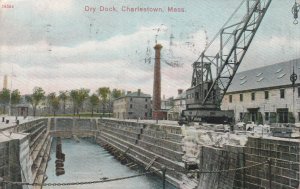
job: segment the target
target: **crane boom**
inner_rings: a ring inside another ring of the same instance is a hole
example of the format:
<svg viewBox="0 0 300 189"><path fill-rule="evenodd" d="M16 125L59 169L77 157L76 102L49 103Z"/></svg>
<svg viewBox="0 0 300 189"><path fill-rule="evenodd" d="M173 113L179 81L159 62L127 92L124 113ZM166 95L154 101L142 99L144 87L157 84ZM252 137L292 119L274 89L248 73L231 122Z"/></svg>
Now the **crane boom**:
<svg viewBox="0 0 300 189"><path fill-rule="evenodd" d="M193 62L193 72L191 86L187 91L187 105L186 110L183 111L183 116L188 117L191 119L198 117L208 122L222 122L226 118L233 118L233 112L220 110L220 105L224 96L248 49L269 7L272 0L243 0L230 18L223 26L217 35L205 50L201 54L197 61ZM237 17L243 17L237 21L233 19ZM210 52L218 48L218 51L210 53ZM215 40L219 39L216 46ZM242 8L245 4L246 9ZM242 14L243 16L237 15Z"/></svg>

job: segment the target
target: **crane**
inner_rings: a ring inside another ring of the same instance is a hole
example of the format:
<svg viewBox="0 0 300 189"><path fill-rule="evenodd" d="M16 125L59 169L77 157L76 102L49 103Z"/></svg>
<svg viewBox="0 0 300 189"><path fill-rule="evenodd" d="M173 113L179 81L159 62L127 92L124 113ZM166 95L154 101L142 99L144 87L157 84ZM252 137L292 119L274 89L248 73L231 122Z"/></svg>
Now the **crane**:
<svg viewBox="0 0 300 189"><path fill-rule="evenodd" d="M206 47L196 61L192 64L193 70L191 86L186 92L187 96L186 103L186 110L183 110L182 117L187 121L202 121L210 123L217 123L232 122L234 117L234 112L230 110L221 110L220 106L223 98L248 49L270 5L273 0L243 0L212 40ZM244 15L241 17L236 15L239 13ZM183 124L182 119L178 124ZM236 21L236 17L240 18Z"/></svg>

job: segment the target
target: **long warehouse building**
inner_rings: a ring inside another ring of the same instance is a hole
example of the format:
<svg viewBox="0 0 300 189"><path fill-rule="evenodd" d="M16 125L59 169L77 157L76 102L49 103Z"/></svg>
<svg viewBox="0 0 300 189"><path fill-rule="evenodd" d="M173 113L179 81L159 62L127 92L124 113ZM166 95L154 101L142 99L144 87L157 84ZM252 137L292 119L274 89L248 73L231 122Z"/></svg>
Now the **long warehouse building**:
<svg viewBox="0 0 300 189"><path fill-rule="evenodd" d="M289 61L279 63L258 68L241 72L236 74L223 100L221 108L224 110L234 110L235 114L235 120L245 122L252 121L260 124L267 123L265 124L280 123L300 123L300 59L296 59ZM294 88L290 79L293 70L297 77Z"/></svg>

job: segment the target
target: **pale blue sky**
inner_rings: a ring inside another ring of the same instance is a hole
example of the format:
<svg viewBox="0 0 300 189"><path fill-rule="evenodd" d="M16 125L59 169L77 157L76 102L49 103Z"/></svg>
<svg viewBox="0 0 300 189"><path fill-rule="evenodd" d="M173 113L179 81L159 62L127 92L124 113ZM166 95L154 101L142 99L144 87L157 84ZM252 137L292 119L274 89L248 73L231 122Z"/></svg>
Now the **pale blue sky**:
<svg viewBox="0 0 300 189"><path fill-rule="evenodd" d="M48 92L84 87L94 90L99 87L106 86L121 88L133 91L139 88L152 95L153 69L153 62L149 64L144 63L145 53L149 41L149 46L153 49L156 31L154 29L159 27L163 31L158 34L158 41L164 45L162 54L165 58L167 53L170 33L174 33L174 53L184 65L180 68L172 68L163 63L162 74L162 93L169 97L175 95L178 88L186 89L190 84L192 69L190 65L196 60L205 43L205 37L204 30L206 30L208 39L212 38L238 5L241 0L100 0L66 0L62 1L56 0L2 0L1 3L14 5L13 9L0 9L0 51L1 75L10 73L12 66L16 75L13 81L13 88L18 88L24 93L29 93L34 86L41 86ZM299 58L300 40L300 25L294 25L291 10L294 0L273 0L269 9L240 68L239 71L292 59ZM158 7L164 9L163 13L127 13L120 10L122 6L137 7ZM120 12L98 12L93 13L84 11L85 6L95 7L104 6L115 6ZM186 9L184 13L167 13L166 8L172 6ZM194 42L197 47L191 48L187 47L187 42Z"/></svg>

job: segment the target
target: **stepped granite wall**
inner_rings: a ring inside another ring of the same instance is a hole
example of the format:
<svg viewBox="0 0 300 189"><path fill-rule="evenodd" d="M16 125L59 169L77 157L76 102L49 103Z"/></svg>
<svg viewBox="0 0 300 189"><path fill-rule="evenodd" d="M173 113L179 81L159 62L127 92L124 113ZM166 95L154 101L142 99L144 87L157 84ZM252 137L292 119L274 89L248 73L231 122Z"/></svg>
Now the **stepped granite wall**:
<svg viewBox="0 0 300 189"><path fill-rule="evenodd" d="M113 146L123 152L127 151L126 155L130 157L146 167L155 157L155 160L151 168L155 170L159 169L163 166L166 166L167 170L167 175L168 181L177 186L181 180L182 175L185 174L184 164L182 161L182 155L183 155L181 143L182 137L180 127L172 127L164 125L153 125L149 124L125 121L107 120L98 120L98 134L97 138L98 142L103 142Z"/></svg>

